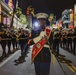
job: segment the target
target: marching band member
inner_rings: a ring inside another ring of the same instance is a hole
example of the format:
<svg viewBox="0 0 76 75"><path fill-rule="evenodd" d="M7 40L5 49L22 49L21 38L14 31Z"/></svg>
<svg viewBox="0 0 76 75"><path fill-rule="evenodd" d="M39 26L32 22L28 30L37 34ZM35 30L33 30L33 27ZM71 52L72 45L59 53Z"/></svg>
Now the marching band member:
<svg viewBox="0 0 76 75"><path fill-rule="evenodd" d="M53 37L52 32L50 28L46 27L46 20L48 17L49 16L45 13L39 13L35 15L37 16L36 17L38 21L40 26L39 31L41 31L39 35L38 33L38 36L34 37L33 39L28 42L28 44L32 45L33 43L34 45L32 51L32 60L34 63L36 75L50 75L50 65L51 59L50 48L50 44L53 40Z"/></svg>
<svg viewBox="0 0 76 75"><path fill-rule="evenodd" d="M67 39L67 50L70 52L72 52L72 36L73 38L72 30L68 30ZM71 49L71 50L70 51L70 49Z"/></svg>
<svg viewBox="0 0 76 75"><path fill-rule="evenodd" d="M74 44L73 49L73 53L76 54L76 28L74 28L73 37L73 46Z"/></svg>
<svg viewBox="0 0 76 75"><path fill-rule="evenodd" d="M60 38L60 34L58 29L57 28L54 32L53 37L53 51L57 54L55 55L59 56L59 46Z"/></svg>
<svg viewBox="0 0 76 75"><path fill-rule="evenodd" d="M14 31L12 31L10 35L11 35L12 39L12 40L13 52L15 52L16 48L15 49L16 43L16 35Z"/></svg>
<svg viewBox="0 0 76 75"><path fill-rule="evenodd" d="M21 55L18 60L20 61L18 62L22 62L21 63L25 61L25 56L27 47L28 35L26 35L24 30L21 30L21 32L19 36L18 36L20 48L21 50Z"/></svg>
<svg viewBox="0 0 76 75"><path fill-rule="evenodd" d="M8 33L7 31L7 39L6 37L7 43L8 51L8 55L12 53L11 50L11 46L12 38L9 31Z"/></svg>
<svg viewBox="0 0 76 75"><path fill-rule="evenodd" d="M6 58L6 47L7 41L6 40L7 36L6 31L3 31L3 32L0 37L1 37L1 46L3 51L2 54L1 58L2 56L2 60L5 56Z"/></svg>

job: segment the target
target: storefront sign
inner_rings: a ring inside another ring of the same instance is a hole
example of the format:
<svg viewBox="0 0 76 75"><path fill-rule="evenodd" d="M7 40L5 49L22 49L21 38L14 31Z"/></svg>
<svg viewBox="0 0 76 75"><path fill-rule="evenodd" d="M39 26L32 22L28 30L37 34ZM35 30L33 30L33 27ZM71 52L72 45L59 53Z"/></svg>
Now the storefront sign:
<svg viewBox="0 0 76 75"><path fill-rule="evenodd" d="M0 16L0 24L1 22L1 14Z"/></svg>
<svg viewBox="0 0 76 75"><path fill-rule="evenodd" d="M76 14L76 3L74 6L74 14Z"/></svg>
<svg viewBox="0 0 76 75"><path fill-rule="evenodd" d="M8 16L7 21L7 25L10 25L10 18Z"/></svg>
<svg viewBox="0 0 76 75"><path fill-rule="evenodd" d="M2 12L1 4L0 7L0 24L1 22L1 18L2 20L1 14L1 10Z"/></svg>
<svg viewBox="0 0 76 75"><path fill-rule="evenodd" d="M76 3L74 6L74 26L76 26Z"/></svg>
<svg viewBox="0 0 76 75"><path fill-rule="evenodd" d="M70 22L73 22L73 14L71 12L70 17Z"/></svg>
<svg viewBox="0 0 76 75"><path fill-rule="evenodd" d="M3 20L3 24L4 24L8 23L6 21L6 17L4 17Z"/></svg>

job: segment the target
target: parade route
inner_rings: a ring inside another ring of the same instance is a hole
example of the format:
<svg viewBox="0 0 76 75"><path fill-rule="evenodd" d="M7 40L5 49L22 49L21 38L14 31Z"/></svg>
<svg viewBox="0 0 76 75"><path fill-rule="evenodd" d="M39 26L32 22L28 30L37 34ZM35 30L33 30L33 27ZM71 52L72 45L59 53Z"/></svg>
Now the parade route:
<svg viewBox="0 0 76 75"><path fill-rule="evenodd" d="M14 61L16 58L17 60L20 55L20 50L16 51L13 55L12 53L11 56L7 58L7 59L0 63L0 74L3 75L7 75L5 74L10 75L35 75L35 74L34 64L32 63L31 65L31 48L33 47L30 47L29 52L27 55L27 57L25 57L25 62L21 63L17 65L16 66ZM72 61L71 63L72 65L72 69L71 66L67 66L69 65L65 62L66 63L58 62L58 60L53 57L53 60L51 60L55 62L53 63L51 63L50 71L50 75L75 75L76 69L76 61L75 60L76 56L71 54L72 53L69 53L66 51L60 48L60 52L62 56L63 54L65 57L63 58L67 58L65 59Z"/></svg>

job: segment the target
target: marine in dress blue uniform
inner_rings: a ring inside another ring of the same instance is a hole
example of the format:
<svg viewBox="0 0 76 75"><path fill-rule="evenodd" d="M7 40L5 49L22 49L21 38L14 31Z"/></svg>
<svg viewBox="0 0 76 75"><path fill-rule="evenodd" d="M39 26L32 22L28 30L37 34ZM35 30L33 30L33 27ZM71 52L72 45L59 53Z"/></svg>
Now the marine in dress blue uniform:
<svg viewBox="0 0 76 75"><path fill-rule="evenodd" d="M27 46L28 36L26 35L24 30L22 30L18 38L19 38L19 42L21 50L21 55L18 60L21 62L24 62L25 60L25 56L27 48Z"/></svg>
<svg viewBox="0 0 76 75"><path fill-rule="evenodd" d="M50 44L53 40L53 36L52 34L51 36L52 32L49 37L49 38L44 45L41 50L36 56L33 61L34 63L36 75L50 75L50 67L51 59L50 48ZM40 30L41 32L37 35L39 36L34 37L30 43L30 45L33 44L35 45L37 42L41 40L41 38L45 37L46 35L45 28L46 30L46 20L48 16L46 13L39 13L37 14L36 15L36 16L40 25ZM39 48L39 45L38 46Z"/></svg>
<svg viewBox="0 0 76 75"><path fill-rule="evenodd" d="M7 31L7 36L6 40L7 38L7 43L8 51L8 55L12 53L11 50L11 46L12 38L9 31L8 33Z"/></svg>
<svg viewBox="0 0 76 75"><path fill-rule="evenodd" d="M60 34L58 29L57 28L54 32L53 37L53 50L56 54L56 56L59 56L59 46L60 38Z"/></svg>
<svg viewBox="0 0 76 75"><path fill-rule="evenodd" d="M3 31L3 35L2 33L0 37L1 37L1 46L3 51L2 54L2 60L5 56L6 58L6 44L7 44L6 40L7 36L6 31Z"/></svg>
<svg viewBox="0 0 76 75"><path fill-rule="evenodd" d="M76 28L74 28L73 37L73 46L74 44L73 49L73 53L76 54Z"/></svg>
<svg viewBox="0 0 76 75"><path fill-rule="evenodd" d="M67 39L67 50L71 52L72 52L72 39L73 35L71 30L68 30ZM70 47L69 48L69 46L70 46ZM70 49L71 49L71 50L70 51Z"/></svg>

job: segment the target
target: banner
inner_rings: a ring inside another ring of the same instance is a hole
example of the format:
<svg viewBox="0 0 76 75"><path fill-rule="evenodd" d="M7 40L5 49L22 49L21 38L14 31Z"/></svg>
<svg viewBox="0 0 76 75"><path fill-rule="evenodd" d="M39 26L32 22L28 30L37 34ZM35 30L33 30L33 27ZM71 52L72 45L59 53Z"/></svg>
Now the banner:
<svg viewBox="0 0 76 75"><path fill-rule="evenodd" d="M33 46L32 55L32 61L33 61L35 57L36 57L43 47L46 42L46 39L42 38L44 39L42 39L37 43Z"/></svg>

